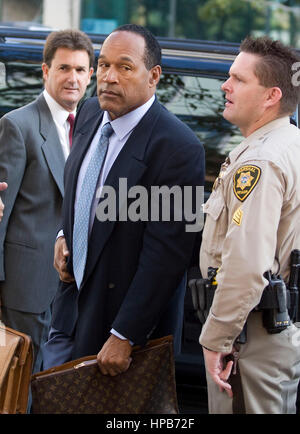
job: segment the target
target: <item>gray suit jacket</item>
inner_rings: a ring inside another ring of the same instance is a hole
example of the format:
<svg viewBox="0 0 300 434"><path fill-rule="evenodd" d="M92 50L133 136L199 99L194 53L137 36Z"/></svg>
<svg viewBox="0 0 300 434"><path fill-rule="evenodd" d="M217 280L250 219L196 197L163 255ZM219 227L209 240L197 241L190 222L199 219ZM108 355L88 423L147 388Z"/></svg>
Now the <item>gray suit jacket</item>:
<svg viewBox="0 0 300 434"><path fill-rule="evenodd" d="M8 189L0 194L5 205L4 216L0 225L0 294L3 305L9 308L31 313L42 313L49 307L57 290L59 278L57 273L53 266L53 255L55 238L60 225L61 208L63 193L63 184L64 156L54 122L43 95L39 95L36 101L9 113L0 119L0 180L8 183Z"/></svg>

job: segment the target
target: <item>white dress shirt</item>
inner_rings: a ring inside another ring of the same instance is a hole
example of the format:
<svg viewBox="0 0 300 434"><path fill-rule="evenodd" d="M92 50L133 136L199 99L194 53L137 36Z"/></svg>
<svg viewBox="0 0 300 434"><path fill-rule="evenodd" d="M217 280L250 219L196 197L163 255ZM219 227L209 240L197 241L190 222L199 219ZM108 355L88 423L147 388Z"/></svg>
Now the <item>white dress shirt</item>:
<svg viewBox="0 0 300 434"><path fill-rule="evenodd" d="M51 95L45 89L43 92L44 97L49 108L54 122L56 126L57 131L65 158L66 160L68 156L70 151L69 136L70 125L67 119L70 113L57 103ZM72 114L76 115L76 110L73 110Z"/></svg>

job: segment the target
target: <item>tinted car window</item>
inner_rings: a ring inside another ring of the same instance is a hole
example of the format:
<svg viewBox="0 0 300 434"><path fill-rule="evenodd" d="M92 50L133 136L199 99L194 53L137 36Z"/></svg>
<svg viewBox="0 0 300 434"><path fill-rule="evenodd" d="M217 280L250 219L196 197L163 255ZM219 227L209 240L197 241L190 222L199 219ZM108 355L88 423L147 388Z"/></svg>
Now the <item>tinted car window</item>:
<svg viewBox="0 0 300 434"><path fill-rule="evenodd" d="M224 80L214 78L191 76L187 76L175 74L164 74L161 79L157 93L159 100L172 112L193 129L201 141L204 145L206 153L206 192L211 191L218 169L230 151L242 140L242 136L239 130L223 118L222 114L224 107L224 94L221 90L221 85Z"/></svg>
<svg viewBox="0 0 300 434"><path fill-rule="evenodd" d="M31 102L40 92L43 85L41 68L40 64L36 64L20 62L5 62L7 63L0 62L0 116L2 116L9 111Z"/></svg>

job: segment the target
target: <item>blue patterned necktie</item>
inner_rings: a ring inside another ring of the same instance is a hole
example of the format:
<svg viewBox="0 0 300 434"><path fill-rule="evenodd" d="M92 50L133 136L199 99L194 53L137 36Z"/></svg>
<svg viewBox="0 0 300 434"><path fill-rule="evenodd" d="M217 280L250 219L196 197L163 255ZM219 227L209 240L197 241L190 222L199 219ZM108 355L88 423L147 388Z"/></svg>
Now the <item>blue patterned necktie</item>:
<svg viewBox="0 0 300 434"><path fill-rule="evenodd" d="M113 131L110 123L106 123L102 128L100 138L96 148L93 153L86 171L81 189L78 200L76 201L73 234L73 270L78 289L79 289L84 275L87 255L89 231L89 226L91 207L95 196L98 179L106 154L109 142L109 138Z"/></svg>

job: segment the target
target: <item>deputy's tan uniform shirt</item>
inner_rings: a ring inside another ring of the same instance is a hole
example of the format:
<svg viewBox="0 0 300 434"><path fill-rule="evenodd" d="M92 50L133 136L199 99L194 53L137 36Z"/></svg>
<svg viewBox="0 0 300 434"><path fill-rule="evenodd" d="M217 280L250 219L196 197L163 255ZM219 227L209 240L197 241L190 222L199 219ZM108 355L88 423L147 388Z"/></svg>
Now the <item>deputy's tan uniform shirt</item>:
<svg viewBox="0 0 300 434"><path fill-rule="evenodd" d="M289 271L289 260L291 251L296 248L300 249L300 132L298 128L290 124L289 117L274 120L254 132L229 154L229 162L224 164L210 197L204 206L206 219L200 255L200 266L202 274L206 278L208 266L220 267L217 276L218 286L210 312L200 337L200 344L217 352L230 352L235 339L240 333L249 313L259 302L267 281L263 276L264 272L271 269L275 273L280 272L284 279L288 279Z"/></svg>

